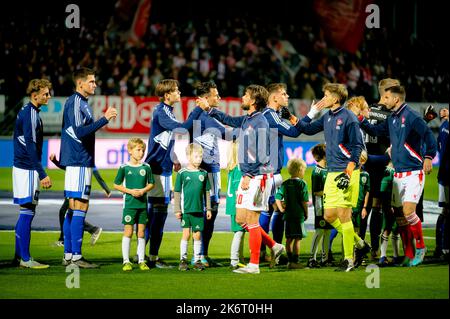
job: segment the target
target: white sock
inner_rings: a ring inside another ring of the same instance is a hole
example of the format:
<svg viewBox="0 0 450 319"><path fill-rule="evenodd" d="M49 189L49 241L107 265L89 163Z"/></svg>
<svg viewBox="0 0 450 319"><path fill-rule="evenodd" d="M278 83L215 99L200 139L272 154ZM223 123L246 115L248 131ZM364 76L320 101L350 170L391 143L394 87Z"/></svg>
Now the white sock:
<svg viewBox="0 0 450 319"><path fill-rule="evenodd" d="M184 259L187 260L188 248L188 241L182 239L180 243L180 260Z"/></svg>
<svg viewBox="0 0 450 319"><path fill-rule="evenodd" d="M400 244L400 236L399 234L395 234L393 233L391 237L391 239L393 247L393 255L394 257L398 257L399 256Z"/></svg>
<svg viewBox="0 0 450 319"><path fill-rule="evenodd" d="M390 237L383 234L381 236L381 242L380 257L386 257L388 244L389 238Z"/></svg>
<svg viewBox="0 0 450 319"><path fill-rule="evenodd" d="M311 255L316 259L318 248L320 241L322 238L324 234L323 229L316 229L313 236L311 246Z"/></svg>
<svg viewBox="0 0 450 319"><path fill-rule="evenodd" d="M330 245L330 240L329 240L331 232L331 229L324 229L323 232L324 232L322 240L322 261L326 261L328 260L328 256Z"/></svg>
<svg viewBox="0 0 450 319"><path fill-rule="evenodd" d="M242 231L238 231L234 233L234 234L231 246L231 250L230 255L231 265L234 266L238 264L239 262L239 254L241 243L243 243L242 239L243 237L244 232Z"/></svg>
<svg viewBox="0 0 450 319"><path fill-rule="evenodd" d="M137 252L138 254L138 262L140 263L145 261L145 238L138 238Z"/></svg>
<svg viewBox="0 0 450 319"><path fill-rule="evenodd" d="M248 266L250 268L259 268L259 264L248 263L247 267Z"/></svg>
<svg viewBox="0 0 450 319"><path fill-rule="evenodd" d="M124 236L123 235L122 242L122 247L123 263L129 262L129 252L130 248L131 238Z"/></svg>
<svg viewBox="0 0 450 319"><path fill-rule="evenodd" d="M244 262L244 245L245 231L242 231L242 236L239 248L239 260L243 262Z"/></svg>
<svg viewBox="0 0 450 319"><path fill-rule="evenodd" d="M67 260L71 260L72 258L72 253L65 253L64 255L64 259Z"/></svg>
<svg viewBox="0 0 450 319"><path fill-rule="evenodd" d="M72 261L76 261L81 259L82 257L82 255L73 255L72 257Z"/></svg>
<svg viewBox="0 0 450 319"><path fill-rule="evenodd" d="M194 251L195 261L201 261L201 254L200 256L201 251L201 247L202 243L201 240L194 240Z"/></svg>

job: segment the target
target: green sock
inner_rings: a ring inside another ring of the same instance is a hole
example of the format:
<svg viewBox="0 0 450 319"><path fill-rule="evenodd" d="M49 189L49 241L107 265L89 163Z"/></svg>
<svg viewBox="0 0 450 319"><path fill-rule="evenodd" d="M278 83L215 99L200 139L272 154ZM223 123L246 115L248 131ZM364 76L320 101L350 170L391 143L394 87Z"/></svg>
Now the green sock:
<svg viewBox="0 0 450 319"><path fill-rule="evenodd" d="M354 239L354 230L353 226L352 221L348 221L350 222L342 223L343 242L344 248L344 258L353 260Z"/></svg>
<svg viewBox="0 0 450 319"><path fill-rule="evenodd" d="M336 220L330 224L338 231L338 233L342 234L343 232L342 224L341 223L339 219L340 218L336 218Z"/></svg>

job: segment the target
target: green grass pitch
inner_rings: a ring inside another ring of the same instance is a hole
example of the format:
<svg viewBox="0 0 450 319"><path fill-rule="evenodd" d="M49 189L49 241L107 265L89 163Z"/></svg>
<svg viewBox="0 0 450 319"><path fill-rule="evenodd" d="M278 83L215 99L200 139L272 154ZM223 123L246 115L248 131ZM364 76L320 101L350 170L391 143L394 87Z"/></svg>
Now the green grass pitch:
<svg viewBox="0 0 450 319"><path fill-rule="evenodd" d="M147 272L140 271L137 267L130 273L124 273L121 269L121 233L103 233L100 239L95 246L89 246L89 234L84 237L83 253L89 260L101 264L101 269L80 269L80 288L66 288L66 281L72 273L66 273L65 268L60 264L64 248L52 246L57 237L57 232L32 232L31 253L39 261L49 263L51 267L44 270L35 270L6 267L5 263L12 258L14 251L14 232L3 230L0 234L0 261L3 265L0 269L0 299L33 299L37 298L66 299L78 298L101 299L117 298L124 299L318 299L449 299L449 264L426 264L413 268L379 268L379 288L367 288L366 281L375 283L374 272L367 272L363 266L350 273L336 273L333 268L288 270L282 265L270 270L267 264L261 264L261 275L245 275L233 273L228 267L230 246L232 237L232 233L215 233L210 246L210 256L223 263L224 267L210 268L202 272L191 270L187 272L179 272L176 267L172 269L152 269ZM165 233L159 255L172 265L177 266L179 257L180 232ZM304 265L308 257L312 236L310 232L308 237L301 242L301 260ZM430 255L434 249L434 230L425 228L426 244ZM339 235L333 245L334 256L340 256L340 240ZM136 246L134 238L130 252L135 252ZM245 242L245 254L248 258L247 236ZM189 249L190 257L192 253L192 245Z"/></svg>
<svg viewBox="0 0 450 319"><path fill-rule="evenodd" d="M438 192L437 175L438 167L434 167L432 173L426 176L425 190L424 199L427 200L438 201ZM64 187L64 171L59 169L47 170L53 184L51 190L58 191L62 191ZM0 168L0 190L7 191L12 191L12 168ZM117 170L111 169L101 169L100 172L102 176L111 189ZM227 174L226 170L221 170L221 188L222 192L225 192L227 188ZM308 167L305 174L304 179L308 185L309 192L311 192L311 177L312 167ZM97 191L101 189L95 178L93 178L93 189ZM289 178L286 168L283 168L281 172L284 180ZM176 174L173 174L173 181L175 182Z"/></svg>

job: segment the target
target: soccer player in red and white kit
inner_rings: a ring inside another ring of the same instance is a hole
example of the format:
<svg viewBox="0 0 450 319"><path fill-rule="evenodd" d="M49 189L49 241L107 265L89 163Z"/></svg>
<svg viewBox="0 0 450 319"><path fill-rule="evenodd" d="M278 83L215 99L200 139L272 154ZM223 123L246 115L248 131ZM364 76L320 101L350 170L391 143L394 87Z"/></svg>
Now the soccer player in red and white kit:
<svg viewBox="0 0 450 319"><path fill-rule="evenodd" d="M273 169L270 164L269 157L269 125L261 110L267 105L268 92L264 87L257 85L249 85L246 89L242 101L242 109L247 111L247 115L236 117L229 116L215 109L209 110L208 114L224 124L234 127L240 127L238 158L242 176L236 195L236 220L241 226L249 231L249 244L251 255L249 264L245 267L233 270L237 273L243 273L260 274L259 266L260 248L262 242L272 249L273 255L272 263L276 263L281 255L285 250L284 246L275 242L259 225L260 212L268 210L268 201L272 186Z"/></svg>
<svg viewBox="0 0 450 319"><path fill-rule="evenodd" d="M397 217L397 221L405 252L404 266L416 266L423 262L426 251L422 231L422 224L416 213L416 207L422 193L425 181L424 173L429 174L432 169L432 159L436 156L437 145L435 137L420 115L411 109L405 102L406 93L404 86L397 85L386 88L382 96L382 103L392 112L384 122L376 125L372 125L360 115L361 127L369 134L375 136L389 136L392 147L391 153L395 171L393 183L392 205ZM412 241L413 237L416 241L416 248L415 257ZM426 147L425 155L421 156L424 142Z"/></svg>

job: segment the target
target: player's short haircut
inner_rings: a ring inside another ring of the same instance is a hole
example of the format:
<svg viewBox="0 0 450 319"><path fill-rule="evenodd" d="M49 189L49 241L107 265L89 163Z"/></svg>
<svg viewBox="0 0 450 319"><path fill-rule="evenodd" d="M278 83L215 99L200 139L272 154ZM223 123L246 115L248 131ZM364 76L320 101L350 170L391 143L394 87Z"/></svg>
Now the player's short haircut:
<svg viewBox="0 0 450 319"><path fill-rule="evenodd" d="M38 92L42 89L44 88L48 88L49 90L53 87L52 86L51 82L46 79L34 79L29 82L26 92L30 97L32 93Z"/></svg>
<svg viewBox="0 0 450 319"><path fill-rule="evenodd" d="M254 99L255 101L256 110L259 111L266 107L268 98L268 93L267 89L262 86L258 85L250 85L246 87L245 92L249 92L250 94L251 99Z"/></svg>
<svg viewBox="0 0 450 319"><path fill-rule="evenodd" d="M164 100L164 97L166 93L170 93L174 91L179 87L179 83L177 80L173 79L162 79L156 86L155 90L155 94L159 97L161 102L165 101Z"/></svg>
<svg viewBox="0 0 450 319"><path fill-rule="evenodd" d="M288 161L287 166L288 173L292 176L298 176L300 172L302 169L306 169L306 163L304 160L297 158L293 158Z"/></svg>
<svg viewBox="0 0 450 319"><path fill-rule="evenodd" d="M344 103L348 96L348 92L346 87L344 84L334 83L327 83L322 87L323 92L328 91L332 94L338 98L339 102L342 105Z"/></svg>
<svg viewBox="0 0 450 319"><path fill-rule="evenodd" d="M380 80L378 84L378 88L379 94L380 96L385 92L386 88L400 85L400 81L396 79L389 78L385 78L385 79Z"/></svg>
<svg viewBox="0 0 450 319"><path fill-rule="evenodd" d="M144 151L145 151L146 147L146 145L144 141L141 138L133 137L134 138L130 138L127 144L127 148L128 150L132 150L137 146L142 146Z"/></svg>
<svg viewBox="0 0 450 319"><path fill-rule="evenodd" d="M203 154L203 147L202 149L201 145L194 143L190 143L186 148L186 155L189 159L194 153Z"/></svg>
<svg viewBox="0 0 450 319"><path fill-rule="evenodd" d="M286 84L282 83L272 83L268 85L267 84L266 88L269 94L269 95L275 93L276 93L280 90L285 89L283 90L287 90L287 88Z"/></svg>
<svg viewBox="0 0 450 319"><path fill-rule="evenodd" d="M350 98L347 102L347 108L358 108L359 110L363 110L366 103L364 96L358 96Z"/></svg>
<svg viewBox="0 0 450 319"><path fill-rule="evenodd" d="M74 84L76 85L78 80L80 79L84 81L85 80L86 80L89 75L94 75L95 77L95 71L92 69L84 67L83 67L74 71L72 76Z"/></svg>
<svg viewBox="0 0 450 319"><path fill-rule="evenodd" d="M318 162L325 158L326 156L326 145L323 143L322 143L315 145L311 150L311 152L315 160Z"/></svg>
<svg viewBox="0 0 450 319"><path fill-rule="evenodd" d="M200 97L204 97L210 94L211 89L217 89L217 86L214 81L207 81L209 82L204 82L200 83L196 89L196 96Z"/></svg>
<svg viewBox="0 0 450 319"><path fill-rule="evenodd" d="M363 150L362 149L360 156L360 163L364 164L365 163L366 163L368 159L368 155L367 151Z"/></svg>
<svg viewBox="0 0 450 319"><path fill-rule="evenodd" d="M400 85L394 85L396 86L392 86L385 89L385 92L390 92L395 95L397 95L400 99L401 101L405 101L406 95L405 89L404 86Z"/></svg>

